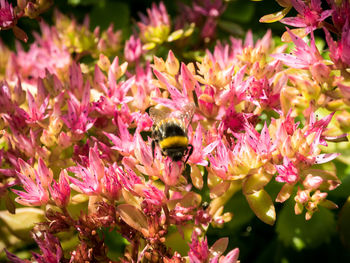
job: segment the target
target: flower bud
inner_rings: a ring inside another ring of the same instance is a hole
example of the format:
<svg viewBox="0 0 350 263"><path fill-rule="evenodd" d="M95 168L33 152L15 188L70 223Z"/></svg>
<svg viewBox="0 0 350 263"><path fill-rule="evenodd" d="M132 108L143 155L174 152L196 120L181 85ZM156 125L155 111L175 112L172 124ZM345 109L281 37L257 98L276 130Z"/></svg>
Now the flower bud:
<svg viewBox="0 0 350 263"><path fill-rule="evenodd" d="M179 71L179 62L174 55L174 54L170 49L168 55L166 62L165 61L165 65L167 72L173 76L175 76Z"/></svg>

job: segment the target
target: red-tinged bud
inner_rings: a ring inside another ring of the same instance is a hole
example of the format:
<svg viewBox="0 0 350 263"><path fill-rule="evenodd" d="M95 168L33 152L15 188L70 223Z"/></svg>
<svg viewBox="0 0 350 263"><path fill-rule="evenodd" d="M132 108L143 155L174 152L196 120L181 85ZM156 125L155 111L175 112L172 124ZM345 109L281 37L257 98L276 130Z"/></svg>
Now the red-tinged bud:
<svg viewBox="0 0 350 263"><path fill-rule="evenodd" d="M26 7L28 0L17 0L17 5L20 9L24 9Z"/></svg>
<svg viewBox="0 0 350 263"><path fill-rule="evenodd" d="M345 132L349 132L350 130L350 113L346 111L342 111L341 114L337 115L336 118L337 122L338 122L341 129Z"/></svg>
<svg viewBox="0 0 350 263"><path fill-rule="evenodd" d="M303 205L299 203L295 203L294 210L295 214L298 215L302 213L304 206Z"/></svg>
<svg viewBox="0 0 350 263"><path fill-rule="evenodd" d="M28 16L28 17L33 19L37 17L38 13L38 11L33 2L28 2L25 8L25 15Z"/></svg>
<svg viewBox="0 0 350 263"><path fill-rule="evenodd" d="M308 190L301 190L299 189L297 194L294 199L295 199L296 202L302 204L306 204L308 201L310 197L310 194Z"/></svg>
<svg viewBox="0 0 350 263"><path fill-rule="evenodd" d="M58 138L58 145L64 149L69 147L72 143L72 139L71 136L67 135L65 132L61 132Z"/></svg>
<svg viewBox="0 0 350 263"><path fill-rule="evenodd" d="M25 102L26 98L26 93L22 88L22 86L20 81L19 79L16 85L15 84L13 98L15 102L19 105L23 104Z"/></svg>
<svg viewBox="0 0 350 263"><path fill-rule="evenodd" d="M125 59L129 62L134 62L138 60L142 54L142 45L141 40L133 35L132 35L129 40L127 40L125 44L124 53Z"/></svg>
<svg viewBox="0 0 350 263"><path fill-rule="evenodd" d="M18 39L26 43L28 41L28 37L26 33L20 28L18 26L14 26L12 29L14 34L16 37Z"/></svg>
<svg viewBox="0 0 350 263"><path fill-rule="evenodd" d="M293 157L295 153L291 143L291 138L289 135L286 140L283 142L281 152L282 155L288 157L288 158L292 158Z"/></svg>
<svg viewBox="0 0 350 263"><path fill-rule="evenodd" d="M155 56L153 57L154 65L154 69L158 70L160 72L164 72L166 69L164 60L161 58L159 58Z"/></svg>
<svg viewBox="0 0 350 263"><path fill-rule="evenodd" d="M324 64L320 62L316 62L318 63L313 64L310 68L311 73L314 79L320 83L323 83L328 81L329 80L330 68Z"/></svg>
<svg viewBox="0 0 350 263"><path fill-rule="evenodd" d="M111 65L109 60L107 56L106 56L101 53L99 57L99 59L97 63L97 64L101 69L102 70L106 72L107 72Z"/></svg>
<svg viewBox="0 0 350 263"><path fill-rule="evenodd" d="M47 147L51 147L55 145L56 141L56 137L52 136L52 134L47 130L43 130L43 132L40 138L40 141Z"/></svg>
<svg viewBox="0 0 350 263"><path fill-rule="evenodd" d="M312 190L318 189L323 182L323 179L319 176L313 176L310 174L308 175L307 175L303 182L305 189Z"/></svg>

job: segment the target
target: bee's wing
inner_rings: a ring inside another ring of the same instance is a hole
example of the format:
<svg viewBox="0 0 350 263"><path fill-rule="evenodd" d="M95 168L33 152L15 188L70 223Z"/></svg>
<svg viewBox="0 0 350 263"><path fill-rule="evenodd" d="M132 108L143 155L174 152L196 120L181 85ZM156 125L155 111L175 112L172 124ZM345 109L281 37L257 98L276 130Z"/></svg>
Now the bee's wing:
<svg viewBox="0 0 350 263"><path fill-rule="evenodd" d="M158 107L154 106L149 109L149 114L151 118L153 121L153 125L157 125L158 122L166 118L170 115L171 111L169 108L163 107Z"/></svg>
<svg viewBox="0 0 350 263"><path fill-rule="evenodd" d="M179 116L180 119L184 122L186 131L192 120L193 116L195 112L195 104L191 102L192 103L188 103L184 105L183 106L181 112Z"/></svg>

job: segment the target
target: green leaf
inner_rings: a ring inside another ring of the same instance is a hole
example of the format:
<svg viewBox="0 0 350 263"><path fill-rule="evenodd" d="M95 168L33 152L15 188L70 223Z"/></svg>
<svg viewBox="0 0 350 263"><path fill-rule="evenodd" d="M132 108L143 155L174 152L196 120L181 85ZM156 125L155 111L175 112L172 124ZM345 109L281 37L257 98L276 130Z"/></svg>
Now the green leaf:
<svg viewBox="0 0 350 263"><path fill-rule="evenodd" d="M183 36L184 32L184 30L183 29L179 29L173 32L168 36L167 41L170 42L175 41L179 39Z"/></svg>
<svg viewBox="0 0 350 263"><path fill-rule="evenodd" d="M265 173L261 172L263 173L258 173L250 175L243 183L242 186L242 190L245 195L253 194L254 193L260 190L264 187L265 187L267 183L269 183L272 178L273 175L271 174Z"/></svg>
<svg viewBox="0 0 350 263"><path fill-rule="evenodd" d="M269 195L266 191L262 189L262 190L259 191L249 195L245 195L249 205L258 218L264 222L270 225L274 224L276 218L276 214L274 206L270 196Z"/></svg>
<svg viewBox="0 0 350 263"><path fill-rule="evenodd" d="M110 231L110 228L102 228L101 232L103 233L104 239L104 243L106 244L109 249L108 250L108 257L113 260L118 260L120 256L121 257L123 256L123 252L125 248L125 246L130 243L117 232L115 231Z"/></svg>
<svg viewBox="0 0 350 263"><path fill-rule="evenodd" d="M224 181L211 188L210 191L210 198L213 199L221 196L225 193L226 193L231 184L231 181Z"/></svg>
<svg viewBox="0 0 350 263"><path fill-rule="evenodd" d="M6 211L0 211L0 220L8 227L9 231L19 238L25 240L31 240L30 233L35 224L43 221L45 217L44 215L44 211L38 208L16 208L16 214L11 214Z"/></svg>
<svg viewBox="0 0 350 263"><path fill-rule="evenodd" d="M229 241L229 240L226 236L225 238L221 238L214 243L210 248L209 250L210 252L213 256L214 257L218 255L220 255L219 256L223 254L227 248Z"/></svg>
<svg viewBox="0 0 350 263"><path fill-rule="evenodd" d="M15 214L16 208L14 201L10 196L9 192L7 191L8 192L4 195L5 205L9 213L10 212L11 214Z"/></svg>
<svg viewBox="0 0 350 263"><path fill-rule="evenodd" d="M192 224L188 224L184 226L174 227L170 227L168 231L169 231L168 235L166 237L165 245L170 248L173 250L171 251L176 251L182 255L182 256L186 256L188 254L189 248L188 244L190 243L193 229L193 225Z"/></svg>
<svg viewBox="0 0 350 263"><path fill-rule="evenodd" d="M285 245L294 247L297 250L301 250L305 248L314 248L330 240L331 236L335 233L336 225L334 214L330 211L324 208L320 207L320 210L316 212L310 220L306 221L304 215L294 215L294 200L289 200L279 214L276 224L276 229L279 239L284 242Z"/></svg>
<svg viewBox="0 0 350 263"><path fill-rule="evenodd" d="M260 18L259 22L264 23L272 23L280 20L291 10L292 6L289 6L282 10L271 14L266 15Z"/></svg>

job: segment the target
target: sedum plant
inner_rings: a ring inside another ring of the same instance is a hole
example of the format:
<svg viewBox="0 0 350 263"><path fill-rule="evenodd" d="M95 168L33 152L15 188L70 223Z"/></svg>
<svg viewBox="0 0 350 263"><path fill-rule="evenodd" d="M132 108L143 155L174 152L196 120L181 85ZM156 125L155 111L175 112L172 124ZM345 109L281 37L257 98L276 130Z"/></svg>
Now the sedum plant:
<svg viewBox="0 0 350 263"><path fill-rule="evenodd" d="M275 225L279 203L287 203L286 208L308 220L319 213L319 208L336 209L338 204L328 199L328 193L341 185L333 161L342 153L336 144L346 140L349 128L350 66L349 20L343 18L350 10L349 1L327 1L329 9L322 9L320 1L277 1L285 10L262 17L261 22L281 22L294 28L287 28L282 37L288 44L273 39L270 30L261 38L255 40L252 32L248 31L244 40L231 35L225 42L216 38L217 26L227 4L219 0L204 0L183 7L189 15L171 18L164 3L153 4L135 25L135 33L126 39L111 26L106 30L96 29L90 31L88 18L82 24L56 11L53 26L40 21L41 33L34 33L35 39L25 50L18 41L15 52L0 42L0 149L0 196L8 209L0 211L0 219L4 224L0 229L7 258L12 262L183 262L238 263L239 249L230 245L228 238L221 238L208 245L207 232L235 221L240 209L229 205L235 196L243 194L246 203L258 219L269 225ZM187 131L188 142L193 146L193 153L188 155L188 161L175 161L161 154L160 146L152 150L152 125L156 125L150 115L150 107L161 106L173 112L181 112L189 103L196 106ZM31 5L46 7L47 2L19 1L15 8L5 0L0 0L0 30L12 28L16 34L16 22L23 12L28 15ZM16 254L16 249L33 238L40 250L25 259ZM318 48L315 35L319 30L324 32L328 50ZM121 242L112 246L105 237L112 237ZM283 18L294 7L298 16ZM28 218L28 224L20 226L24 218ZM213 50L205 47L214 42ZM276 185L272 192L268 185ZM186 52L180 51L186 43Z"/></svg>

